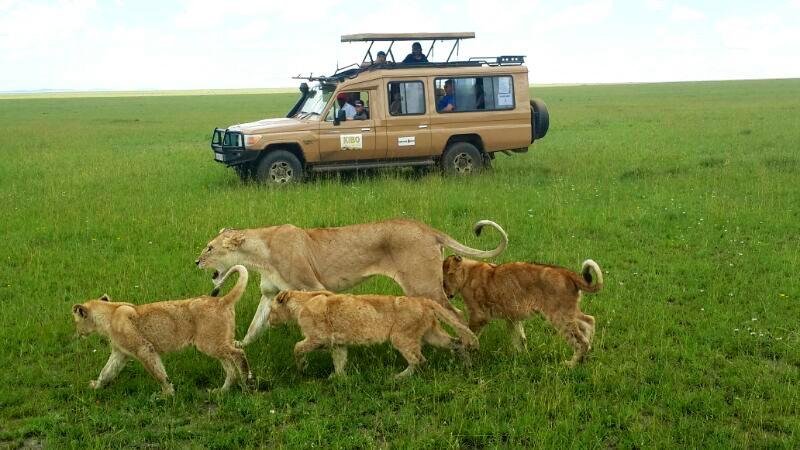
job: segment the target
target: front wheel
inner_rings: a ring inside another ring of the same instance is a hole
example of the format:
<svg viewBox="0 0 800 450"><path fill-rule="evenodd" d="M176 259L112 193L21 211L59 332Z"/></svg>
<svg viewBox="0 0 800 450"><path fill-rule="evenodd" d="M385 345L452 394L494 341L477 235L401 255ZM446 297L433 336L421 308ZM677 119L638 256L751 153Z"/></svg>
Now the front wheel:
<svg viewBox="0 0 800 450"><path fill-rule="evenodd" d="M445 173L453 175L467 175L479 172L484 168L484 158L480 151L472 144L468 142L456 142L447 147L440 162Z"/></svg>
<svg viewBox="0 0 800 450"><path fill-rule="evenodd" d="M292 183L296 183L302 181L304 175L303 171L303 167L299 159L293 154L284 150L275 150L270 152L260 160L256 168L255 175L256 179L260 182L269 185L278 185Z"/></svg>

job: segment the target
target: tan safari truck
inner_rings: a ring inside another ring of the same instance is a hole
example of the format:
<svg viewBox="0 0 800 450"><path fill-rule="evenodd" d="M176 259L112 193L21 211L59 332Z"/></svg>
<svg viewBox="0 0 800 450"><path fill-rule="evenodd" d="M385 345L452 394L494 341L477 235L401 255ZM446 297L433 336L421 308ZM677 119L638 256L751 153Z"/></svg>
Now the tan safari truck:
<svg viewBox="0 0 800 450"><path fill-rule="evenodd" d="M468 174L488 167L498 151L507 154L527 152L529 145L545 136L549 125L548 110L542 101L529 98L528 71L522 56L474 58L464 61L450 61L461 39L474 38L474 33L420 33L414 34L367 34L342 36L342 42L371 42L361 64L337 70L333 76L302 78L308 81L301 84L301 96L287 116L214 129L211 145L215 160L235 169L243 179L252 178L272 185L300 181L313 172L407 166L439 166L447 173ZM447 59L441 62L395 63L393 48L395 43L404 41L432 41L425 57L430 56L436 41L455 41ZM390 43L383 59L373 59L372 49L376 42Z"/></svg>

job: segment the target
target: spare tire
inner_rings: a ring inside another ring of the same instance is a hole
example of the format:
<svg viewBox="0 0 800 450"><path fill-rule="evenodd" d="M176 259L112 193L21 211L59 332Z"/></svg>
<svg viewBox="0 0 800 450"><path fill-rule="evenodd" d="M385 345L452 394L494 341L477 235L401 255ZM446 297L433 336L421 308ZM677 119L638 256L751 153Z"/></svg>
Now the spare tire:
<svg viewBox="0 0 800 450"><path fill-rule="evenodd" d="M549 114L545 104L541 99L535 98L530 101L531 111L532 141L541 139L546 135L549 128Z"/></svg>

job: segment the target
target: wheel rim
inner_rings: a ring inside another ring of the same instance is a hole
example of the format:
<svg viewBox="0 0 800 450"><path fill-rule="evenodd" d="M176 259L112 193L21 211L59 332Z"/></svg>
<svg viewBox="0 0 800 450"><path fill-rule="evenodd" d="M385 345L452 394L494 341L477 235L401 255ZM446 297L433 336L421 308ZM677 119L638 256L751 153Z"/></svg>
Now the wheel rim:
<svg viewBox="0 0 800 450"><path fill-rule="evenodd" d="M471 173L474 169L473 159L469 154L465 153L460 153L453 159L453 164L455 172L461 174L466 174Z"/></svg>
<svg viewBox="0 0 800 450"><path fill-rule="evenodd" d="M293 178L293 170L289 163L285 161L276 161L270 166L269 175L271 181L275 183L286 183L290 182Z"/></svg>

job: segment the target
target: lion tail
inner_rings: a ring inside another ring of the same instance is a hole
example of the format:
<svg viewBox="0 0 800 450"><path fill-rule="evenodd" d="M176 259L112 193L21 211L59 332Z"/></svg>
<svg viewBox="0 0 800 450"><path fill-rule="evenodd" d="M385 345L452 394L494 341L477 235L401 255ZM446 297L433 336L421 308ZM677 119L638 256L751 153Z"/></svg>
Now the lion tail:
<svg viewBox="0 0 800 450"><path fill-rule="evenodd" d="M235 305L242 296L245 291L249 277L247 269L241 265L235 265L229 269L219 281L218 286L221 286L228 277L230 275L234 272L239 272L239 278L234 286L226 295L221 298L221 302L227 305Z"/></svg>
<svg viewBox="0 0 800 450"><path fill-rule="evenodd" d="M437 320L444 322L451 326L456 332L464 348L478 348L479 344L477 336L467 327L465 326L453 312L448 310L441 305L432 300L430 300Z"/></svg>
<svg viewBox="0 0 800 450"><path fill-rule="evenodd" d="M489 220L482 220L474 224L473 230L476 236L480 236L482 230L485 226L489 226L497 230L501 236L501 240L495 249L486 251L480 250L465 246L449 236L443 233L439 232L439 242L460 255L482 259L486 259L495 257L501 254L506 248L508 244L508 237L504 229L494 222Z"/></svg>
<svg viewBox="0 0 800 450"><path fill-rule="evenodd" d="M597 292L603 288L603 274L598 264L591 259L588 259L583 262L580 276L575 275L573 280L578 288L583 291L591 293Z"/></svg>

